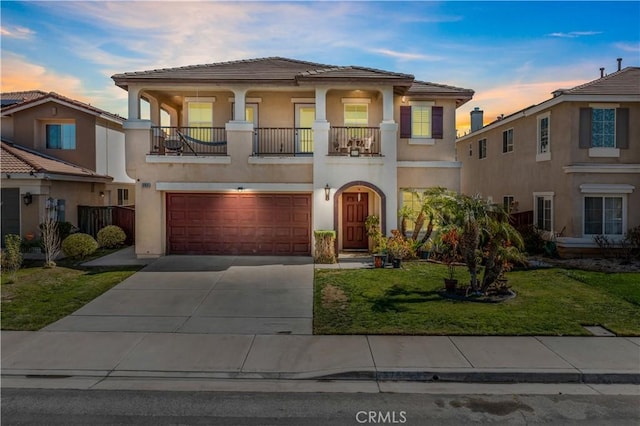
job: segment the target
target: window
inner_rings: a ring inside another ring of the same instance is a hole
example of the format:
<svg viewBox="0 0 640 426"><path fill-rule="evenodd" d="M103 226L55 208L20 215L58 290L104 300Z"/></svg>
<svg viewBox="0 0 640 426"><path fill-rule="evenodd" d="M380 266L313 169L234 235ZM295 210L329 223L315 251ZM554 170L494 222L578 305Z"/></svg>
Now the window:
<svg viewBox="0 0 640 426"><path fill-rule="evenodd" d="M537 228L540 230L551 232L553 228L553 223L552 219L553 213L553 193L534 193L534 222Z"/></svg>
<svg viewBox="0 0 640 426"><path fill-rule="evenodd" d="M584 149L589 149L589 157L620 157L620 149L628 149L629 145L629 108L619 108L619 104L591 104L589 108L580 108L579 133L579 148Z"/></svg>
<svg viewBox="0 0 640 426"><path fill-rule="evenodd" d="M45 203L46 217L60 222L65 222L65 210L66 204L64 199L56 199L49 197Z"/></svg>
<svg viewBox="0 0 640 426"><path fill-rule="evenodd" d="M469 145L469 157L472 157L473 155L473 145L471 142Z"/></svg>
<svg viewBox="0 0 640 426"><path fill-rule="evenodd" d="M614 235L621 236L623 233L623 196L584 196L584 235Z"/></svg>
<svg viewBox="0 0 640 426"><path fill-rule="evenodd" d="M411 138L431 138L431 106L425 106L417 105L412 107L412 131Z"/></svg>
<svg viewBox="0 0 640 426"><path fill-rule="evenodd" d="M74 150L76 147L76 131L75 124L45 124L46 138L46 149L55 149Z"/></svg>
<svg viewBox="0 0 640 426"><path fill-rule="evenodd" d="M368 126L368 104L344 104L344 122L345 126L349 126L364 127Z"/></svg>
<svg viewBox="0 0 640 426"><path fill-rule="evenodd" d="M478 150L479 158L481 159L486 158L486 138L478 141Z"/></svg>
<svg viewBox="0 0 640 426"><path fill-rule="evenodd" d="M503 153L513 152L514 147L513 142L513 129L510 129L503 132Z"/></svg>
<svg viewBox="0 0 640 426"><path fill-rule="evenodd" d="M592 138L591 147L598 147L615 148L615 109L611 108L592 108L592 119L591 124Z"/></svg>
<svg viewBox="0 0 640 426"><path fill-rule="evenodd" d="M550 114L549 113L542 115L537 118L537 142L536 161L541 161L550 160Z"/></svg>
<svg viewBox="0 0 640 426"><path fill-rule="evenodd" d="M200 128L205 127L213 127L213 104L210 102L188 102L188 127L196 127Z"/></svg>
<svg viewBox="0 0 640 426"><path fill-rule="evenodd" d="M412 102L411 106L404 105L400 107L400 137L406 139L410 139L409 144L434 144L433 139L443 139L443 107L434 105L434 102Z"/></svg>
<svg viewBox="0 0 640 426"><path fill-rule="evenodd" d="M118 189L117 190L117 205L124 205L128 204L129 198L129 190L120 188Z"/></svg>
<svg viewBox="0 0 640 426"><path fill-rule="evenodd" d="M424 191L424 189L407 189L402 191L402 207L406 207L417 214L422 208L422 201L420 196ZM406 227L407 231L413 231L415 227L415 221L411 219L407 218L406 221Z"/></svg>
<svg viewBox="0 0 640 426"><path fill-rule="evenodd" d="M514 205L514 196L504 196L503 199L503 208L505 212L510 213L511 213L513 205Z"/></svg>

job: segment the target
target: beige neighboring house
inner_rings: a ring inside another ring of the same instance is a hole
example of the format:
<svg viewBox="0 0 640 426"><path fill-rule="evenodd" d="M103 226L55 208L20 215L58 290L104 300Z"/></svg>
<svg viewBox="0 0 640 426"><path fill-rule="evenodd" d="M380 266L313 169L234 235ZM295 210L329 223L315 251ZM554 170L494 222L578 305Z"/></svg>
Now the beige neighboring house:
<svg viewBox="0 0 640 426"><path fill-rule="evenodd" d="M52 217L78 225L77 205L105 206L110 205L126 205L134 203L134 182L125 172L123 118L78 101L53 93L38 91L1 93L1 124L2 152L1 176L2 192L2 240L7 233L39 237L39 225L45 217Z"/></svg>
<svg viewBox="0 0 640 426"><path fill-rule="evenodd" d="M474 91L445 85L418 81L411 75L355 66L338 66L275 57L117 74L112 77L116 85L129 92L129 118L125 123L127 174L136 180L136 252L139 257L155 257L167 254L255 254L312 255L314 230L336 230L339 250L365 250L369 247L363 222L368 215L379 215L385 234L398 227L398 209L405 203L415 202L409 190L439 186L460 190L460 163L455 160L455 109L471 99ZM142 120L140 112L142 99L149 103L151 120Z"/></svg>
<svg viewBox="0 0 640 426"><path fill-rule="evenodd" d="M462 163L462 192L469 194L481 194L503 204L514 213L532 212L533 224L550 238L556 238L560 255L569 256L587 253L595 248L594 235L604 235L613 240L621 240L628 229L640 225L640 67L619 68L619 71L573 88L556 90L551 99L500 119L482 128L482 112L478 109L471 112L472 132L457 140L457 157Z"/></svg>

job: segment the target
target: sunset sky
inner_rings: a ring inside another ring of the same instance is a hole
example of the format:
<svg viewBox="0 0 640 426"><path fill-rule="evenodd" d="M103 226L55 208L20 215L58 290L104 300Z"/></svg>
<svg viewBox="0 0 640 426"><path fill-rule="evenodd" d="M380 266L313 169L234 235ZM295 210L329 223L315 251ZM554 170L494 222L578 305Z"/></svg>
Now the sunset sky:
<svg viewBox="0 0 640 426"><path fill-rule="evenodd" d="M485 111L485 122L548 99L555 89L572 87L599 77L601 66L609 73L616 70L616 58L623 57L623 66L640 66L640 2L365 2L279 2L273 1L251 2L50 1L36 2L1 1L2 92L39 89L56 92L123 116L127 115L126 92L116 87L110 77L116 73L243 59L276 56L337 65L355 65L413 74L416 79L474 89L474 99L458 109L458 133L468 131L469 111L477 106Z"/></svg>

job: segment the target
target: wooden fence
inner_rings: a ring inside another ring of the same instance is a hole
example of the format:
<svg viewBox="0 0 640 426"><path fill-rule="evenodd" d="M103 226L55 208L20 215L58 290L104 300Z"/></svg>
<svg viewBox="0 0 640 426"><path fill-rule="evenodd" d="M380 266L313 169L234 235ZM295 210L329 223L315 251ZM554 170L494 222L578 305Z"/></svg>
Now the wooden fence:
<svg viewBox="0 0 640 426"><path fill-rule="evenodd" d="M534 218L533 211L522 211L524 212L510 213L510 222L516 229L527 226L533 225Z"/></svg>
<svg viewBox="0 0 640 426"><path fill-rule="evenodd" d="M108 225L116 225L123 229L127 237L126 244L131 245L135 244L135 210L134 206L78 206L78 227L81 232L91 235L95 238L99 230Z"/></svg>

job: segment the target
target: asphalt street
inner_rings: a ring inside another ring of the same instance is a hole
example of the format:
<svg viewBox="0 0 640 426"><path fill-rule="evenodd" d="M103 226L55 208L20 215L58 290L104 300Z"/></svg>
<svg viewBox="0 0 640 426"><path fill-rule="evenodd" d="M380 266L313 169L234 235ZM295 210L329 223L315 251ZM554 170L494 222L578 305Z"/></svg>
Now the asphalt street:
<svg viewBox="0 0 640 426"><path fill-rule="evenodd" d="M368 394L347 393L287 393L249 392L237 393L203 392L125 391L2 389L2 425L231 425L235 426L302 425L307 426L377 424L436 425L494 424L502 425L560 424L637 426L640 419L640 397L636 395L585 395L549 394L527 395L503 394L415 394L384 393Z"/></svg>

